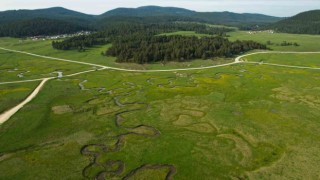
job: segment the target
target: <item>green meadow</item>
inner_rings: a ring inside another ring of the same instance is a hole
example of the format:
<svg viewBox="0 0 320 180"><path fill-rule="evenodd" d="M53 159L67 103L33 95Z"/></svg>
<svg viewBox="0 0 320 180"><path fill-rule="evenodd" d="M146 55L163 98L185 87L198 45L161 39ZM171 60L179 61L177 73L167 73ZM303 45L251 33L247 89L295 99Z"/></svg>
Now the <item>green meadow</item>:
<svg viewBox="0 0 320 180"><path fill-rule="evenodd" d="M215 35L202 34L198 33L197 33L194 31L176 31L178 32L166 33L161 34L158 36L172 36L176 35L189 36L195 36L200 38L203 37L211 37Z"/></svg>
<svg viewBox="0 0 320 180"><path fill-rule="evenodd" d="M232 41L239 40L251 40L265 44L267 44L267 41L271 41L272 45L268 45L269 48L276 51L308 51L306 52L313 51L319 51L320 47L320 43L318 43L320 40L320 35L307 35L280 33L273 33L262 32L254 34L249 34L249 32L245 31L236 31L228 33L227 33L230 37L228 38ZM294 43L295 42L299 44L299 46L281 46L276 44L281 44L283 41L290 42Z"/></svg>
<svg viewBox="0 0 320 180"><path fill-rule="evenodd" d="M0 87L0 113L1 113L10 108L18 104L30 94L35 88L38 84L40 82L27 82L29 83L13 84L1 84Z"/></svg>
<svg viewBox="0 0 320 180"><path fill-rule="evenodd" d="M202 70L145 73L108 70L96 71L71 77L65 77L48 81L38 95L9 120L0 126L0 179L167 179L318 179L320 175L318 168L320 160L320 109L320 71L251 64L237 64L228 66ZM114 58L100 55L109 45L89 49L84 52L52 50L50 41L36 41L7 38L0 38L1 47L72 60L133 69L166 69L208 66L234 61L230 59L202 60L181 63L138 65L116 63ZM70 74L93 68L86 65L67 63L0 51L1 82L17 80L16 73L9 74L8 69L30 71L30 76L26 75L25 79L46 77L59 70ZM257 34L250 36L247 32L230 32L230 39L250 40L280 42L284 40L297 42L301 45L297 47L288 47L272 46L273 50L300 51L317 51L319 36L279 34ZM243 58L250 61L313 67L319 67L319 54L259 54ZM36 87L39 81L19 84L0 85L0 112L13 106L24 99Z"/></svg>
<svg viewBox="0 0 320 180"><path fill-rule="evenodd" d="M318 68L320 67L320 53L314 54L278 54L268 53L266 54L258 54L251 56L247 56L249 57L241 58L244 60L257 62L261 62L286 65L302 66Z"/></svg>

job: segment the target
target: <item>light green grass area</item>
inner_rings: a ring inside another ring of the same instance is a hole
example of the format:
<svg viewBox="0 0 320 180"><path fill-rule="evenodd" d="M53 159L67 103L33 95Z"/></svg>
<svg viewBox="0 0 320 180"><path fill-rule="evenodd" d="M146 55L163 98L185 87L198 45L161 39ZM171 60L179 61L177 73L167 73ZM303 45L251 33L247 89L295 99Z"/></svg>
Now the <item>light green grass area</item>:
<svg viewBox="0 0 320 180"><path fill-rule="evenodd" d="M173 36L177 35L186 36L195 36L200 38L203 37L214 37L214 35L203 34L197 33L194 31L176 31L178 32L166 33L160 34L157 36Z"/></svg>
<svg viewBox="0 0 320 180"><path fill-rule="evenodd" d="M270 63L277 64L288 65L301 66L319 68L320 66L320 54L277 54L269 53L267 54L258 54L242 58L244 60L258 62Z"/></svg>
<svg viewBox="0 0 320 180"><path fill-rule="evenodd" d="M232 41L239 40L251 40L266 44L268 40L275 44L273 45L267 47L269 47L273 50L280 51L320 51L320 35L302 35L294 34L278 33L270 34L272 33L263 32L254 34L250 34L246 31L237 31L233 32L227 33L230 37L228 38ZM276 44L280 44L284 41L291 42L295 42L299 44L301 46L277 46Z"/></svg>
<svg viewBox="0 0 320 180"><path fill-rule="evenodd" d="M157 63L151 64L146 64L142 65L133 63L115 63L116 58L103 56L102 57L101 52L105 52L107 49L111 47L111 44L106 45L92 48L89 49L84 52L79 52L75 50L65 51L60 50L56 50L52 48L50 40L45 41L41 41L24 40L13 38L0 38L0 47L17 50L30 52L36 54L54 57L66 59L83 62L94 63L114 67L130 69L143 69L147 70L158 69L165 69L188 68L205 66L209 66L231 62L234 60L232 59L226 59L218 58L206 60L195 60L181 63L177 62L170 62L166 64Z"/></svg>
<svg viewBox="0 0 320 180"><path fill-rule="evenodd" d="M57 72L61 72L65 75L72 74L78 72L88 70L93 68L91 66L72 63L46 59L18 53L5 51L0 49L0 82L17 81L49 77L54 77L58 76Z"/></svg>
<svg viewBox="0 0 320 180"><path fill-rule="evenodd" d="M28 82L30 83L12 84L4 84L0 85L0 113L1 113L8 109L13 107L18 104L28 96L35 88L38 84L40 82Z"/></svg>
<svg viewBox="0 0 320 180"><path fill-rule="evenodd" d="M35 177L42 179L80 179L85 177L93 179L100 175L106 178L120 179L143 165L158 165L156 169L145 169L137 171L131 177L151 178L156 174L162 177L171 170L160 165L170 165L177 169L174 179L205 179L210 176L219 179L241 178L264 179L286 179L299 178L315 179L320 175L317 166L320 159L319 151L320 145L317 141L320 137L320 110L319 71L311 70L300 70L274 67L239 64L228 67L205 70L182 72L152 73L129 73L105 70L75 77L49 81L37 97L8 121L0 127L0 151L3 155L0 162L0 179L29 179ZM84 90L80 90L79 83L83 82ZM94 156L98 160L89 165ZM98 164L109 164L104 166Z"/></svg>

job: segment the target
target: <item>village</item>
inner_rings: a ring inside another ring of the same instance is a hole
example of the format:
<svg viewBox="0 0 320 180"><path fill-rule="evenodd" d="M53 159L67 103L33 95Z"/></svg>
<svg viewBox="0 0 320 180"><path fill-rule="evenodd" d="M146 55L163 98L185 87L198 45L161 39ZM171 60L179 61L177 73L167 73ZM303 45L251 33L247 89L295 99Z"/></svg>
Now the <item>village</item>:
<svg viewBox="0 0 320 180"><path fill-rule="evenodd" d="M47 36L36 36L30 37L30 39L36 41L41 40L45 41L43 40L54 40L68 38L77 36L88 35L92 34L94 32L88 31L81 31L76 33L70 34L63 34L59 35Z"/></svg>

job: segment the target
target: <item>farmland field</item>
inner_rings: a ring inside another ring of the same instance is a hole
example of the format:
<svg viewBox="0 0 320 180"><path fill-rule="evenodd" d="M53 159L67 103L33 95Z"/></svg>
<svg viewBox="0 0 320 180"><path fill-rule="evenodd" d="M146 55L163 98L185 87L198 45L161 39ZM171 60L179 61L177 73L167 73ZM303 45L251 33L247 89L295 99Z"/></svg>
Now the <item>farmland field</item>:
<svg viewBox="0 0 320 180"><path fill-rule="evenodd" d="M301 69L253 64L239 63L233 65L201 70L162 72L128 72L105 69L71 77L64 77L48 81L37 97L23 108L8 121L0 126L0 179L100 179L149 179L155 177L163 180L167 177L177 179L209 179L213 177L217 179L319 179L320 144L317 142L320 137L320 70ZM132 69L166 69L208 66L230 62L234 59L200 60L184 63L137 65L115 63L115 58L101 56L99 53L112 45L91 48L85 52L52 50L50 41L36 41L2 38L0 42L1 47L71 60ZM62 62L20 54L14 55L5 51L0 51L0 69L23 69L34 73L25 79L49 77L53 71L63 71L69 74L92 69L92 66ZM232 32L229 38L233 40L239 39L265 41L265 37L274 36L272 42L281 42L291 37L301 46L295 47L270 46L276 51L318 51L318 36L296 35L283 35L259 34L250 36L247 32ZM319 67L319 54L275 54L271 53L248 56L243 60L289 65ZM15 100L0 110L10 108L30 93L39 82L30 82L22 84L0 85L0 104L6 104L13 96ZM11 77L8 71L2 71L1 82L20 80L14 73ZM17 91L17 96L12 95Z"/></svg>

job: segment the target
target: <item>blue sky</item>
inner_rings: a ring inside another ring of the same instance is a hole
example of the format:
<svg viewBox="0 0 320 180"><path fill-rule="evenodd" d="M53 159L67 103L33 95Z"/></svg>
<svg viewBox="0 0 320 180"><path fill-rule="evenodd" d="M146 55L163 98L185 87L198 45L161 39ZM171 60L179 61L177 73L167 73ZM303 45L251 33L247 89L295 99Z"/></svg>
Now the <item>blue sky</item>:
<svg viewBox="0 0 320 180"><path fill-rule="evenodd" d="M291 16L303 11L315 9L320 9L320 0L0 0L0 11L16 9L32 9L45 8L57 6L61 6L66 8L91 14L100 14L112 9L119 7L136 7L150 5L168 6L181 7L198 11L228 11L242 13L246 12L251 13L259 13L277 16Z"/></svg>

